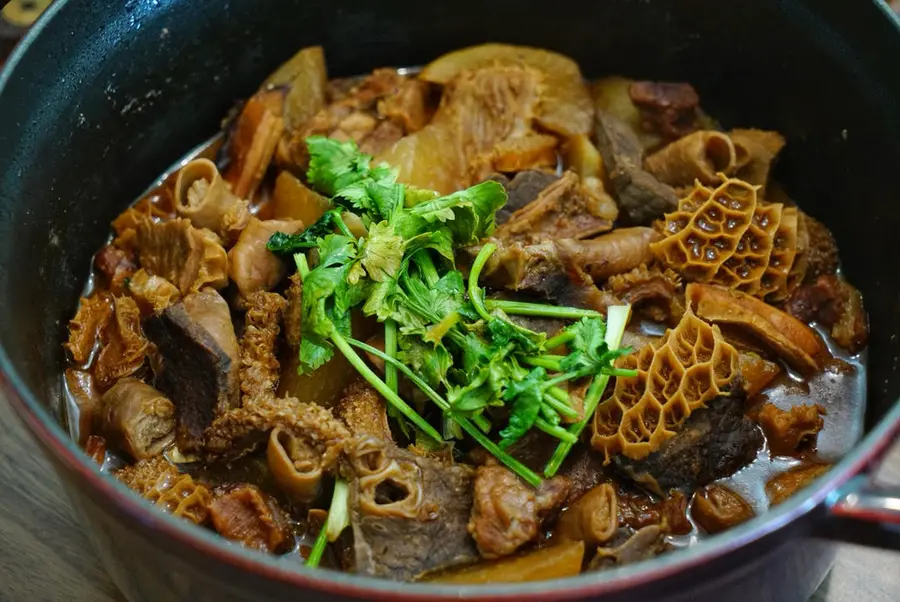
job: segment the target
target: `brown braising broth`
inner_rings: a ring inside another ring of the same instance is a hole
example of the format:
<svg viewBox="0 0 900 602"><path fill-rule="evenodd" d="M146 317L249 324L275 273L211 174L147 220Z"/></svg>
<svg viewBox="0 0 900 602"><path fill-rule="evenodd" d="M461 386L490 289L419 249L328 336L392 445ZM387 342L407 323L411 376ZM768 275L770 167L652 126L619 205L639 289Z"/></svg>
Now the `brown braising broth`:
<svg viewBox="0 0 900 602"><path fill-rule="evenodd" d="M782 372L758 394L745 402L744 410L750 415L767 402L783 409L810 402L820 404L827 412L814 449L796 457L772 456L766 444L760 449L755 460L732 475L715 481L741 496L758 516L770 507L765 484L774 476L806 464L833 464L851 449L862 436L866 395L866 350L852 356L833 342L826 329L812 324L834 358L824 369L810 377L805 377L781 362ZM173 448L166 452L166 458L184 471L212 487L239 482L255 483L266 493L273 494L292 520L295 543L286 555L296 557L300 563L308 554L320 525L310 525L304 513L310 506L301 504L295 508L286 495L281 495L273 483L264 452L257 452L233 462L205 465L201 462L192 463ZM215 160L224 140L221 134L199 147L172 167L136 203L150 203L166 215L175 215L172 189L179 169L193 159L201 157ZM63 377L65 398L63 419L72 437L83 445L89 436L103 433L87 432L85 426L90 424L90 418L82 415ZM263 220L272 218L271 197L274 179L270 172L251 201L250 213ZM689 499L687 517L693 527L689 533L665 536L672 548L685 547L707 536L691 519ZM101 471L114 471L128 464L129 460L115 450L106 449ZM634 320L630 328L637 328L645 335L662 336L667 326L645 320ZM83 295L87 297L103 290L101 279L92 268ZM285 380L295 365L287 352L281 359ZM337 569L341 562L329 548L323 563ZM86 365L69 364L72 368L89 370L96 357L96 347ZM643 496L650 504L656 497L633 488L635 496ZM356 373L348 366L347 380L355 379ZM312 506L327 509L327 499ZM560 153L558 173L562 171L563 158ZM414 73L418 70L401 70L405 73ZM354 84L362 78L349 78Z"/></svg>

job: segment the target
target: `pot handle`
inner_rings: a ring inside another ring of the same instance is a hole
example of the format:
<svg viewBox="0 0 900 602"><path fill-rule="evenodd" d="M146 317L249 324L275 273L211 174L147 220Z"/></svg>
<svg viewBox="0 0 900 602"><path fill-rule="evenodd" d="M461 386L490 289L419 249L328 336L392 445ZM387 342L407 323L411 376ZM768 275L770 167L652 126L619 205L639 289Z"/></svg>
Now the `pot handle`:
<svg viewBox="0 0 900 602"><path fill-rule="evenodd" d="M829 496L825 504L828 517L824 526L824 536L834 540L888 549L900 550L900 485L881 483L871 474L865 472L854 477ZM891 456L900 459L895 451Z"/></svg>

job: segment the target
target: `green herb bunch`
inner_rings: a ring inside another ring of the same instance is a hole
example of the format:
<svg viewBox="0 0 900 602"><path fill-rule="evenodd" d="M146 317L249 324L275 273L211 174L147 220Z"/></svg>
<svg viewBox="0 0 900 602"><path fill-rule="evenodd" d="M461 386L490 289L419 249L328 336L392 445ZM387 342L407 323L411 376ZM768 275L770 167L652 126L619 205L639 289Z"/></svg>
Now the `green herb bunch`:
<svg viewBox="0 0 900 602"><path fill-rule="evenodd" d="M292 254L303 279L300 371L311 373L333 357L336 348L390 404L392 415L438 442L469 436L530 484L538 485L542 479L505 450L534 427L560 440L559 447L543 473L553 476L596 408L611 375L633 373L614 369L615 359L631 350L618 348L630 313L627 306L610 308L608 323L595 311L539 304L486 299L478 278L497 246L492 243L483 244L466 278L456 269L455 250L479 244L495 230L495 212L506 203L506 192L498 182L488 181L446 196L397 183L395 172L385 164L373 166L371 157L360 152L353 142L340 142L322 137L307 138L310 159L308 184L331 199L334 207L301 234L274 233L267 246L273 253ZM354 310L378 319L385 327L384 351L352 338L351 315ZM509 314L538 315L576 320L553 339L514 324ZM417 412L397 394L399 373L421 390L438 411ZM573 379L593 378L579 413L562 386ZM356 239L341 219L343 210L357 214L367 228L366 236ZM373 371L356 350L384 360L384 379ZM548 353L565 344L567 355Z"/></svg>

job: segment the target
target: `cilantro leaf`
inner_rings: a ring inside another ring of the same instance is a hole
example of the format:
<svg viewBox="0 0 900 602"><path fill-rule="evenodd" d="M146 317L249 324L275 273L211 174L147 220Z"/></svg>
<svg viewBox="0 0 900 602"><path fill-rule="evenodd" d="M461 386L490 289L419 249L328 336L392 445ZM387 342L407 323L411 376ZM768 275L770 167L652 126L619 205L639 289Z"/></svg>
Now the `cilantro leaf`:
<svg viewBox="0 0 900 602"><path fill-rule="evenodd" d="M384 167L380 167L370 171L368 176L349 186L338 191L335 196L351 203L354 208L365 213L373 220L382 219L389 219L393 216L397 209L403 206L405 194L405 186L396 182L396 173Z"/></svg>
<svg viewBox="0 0 900 602"><path fill-rule="evenodd" d="M269 239L266 246L269 251L276 253L292 254L298 251L316 247L318 239L334 232L335 228L346 229L341 218L341 209L334 208L325 212L316 223L297 234L288 234L281 232L275 232Z"/></svg>
<svg viewBox="0 0 900 602"><path fill-rule="evenodd" d="M510 344L515 344L522 352L529 353L536 353L540 351L546 339L545 333L537 333L517 325L503 317L495 317L487 322L487 330L494 344L500 347L506 346Z"/></svg>
<svg viewBox="0 0 900 602"><path fill-rule="evenodd" d="M310 164L307 174L307 179L312 186L322 193L334 197L339 191L357 183L369 175L369 165L371 157L359 152L355 143L351 141L342 142L320 136L312 136L305 139L310 156Z"/></svg>
<svg viewBox="0 0 900 602"><path fill-rule="evenodd" d="M453 363L453 359L447 349L441 345L433 346L423 342L417 336L401 336L398 341L400 350L398 351L397 358L419 374L431 387L436 388L441 384L446 384L448 371Z"/></svg>
<svg viewBox="0 0 900 602"><path fill-rule="evenodd" d="M610 368L616 359L631 352L630 348L610 350L605 340L606 332L606 325L602 318L583 318L571 326L566 330L574 334L573 340L568 345L571 352L560 363L562 369L566 372L582 375L599 374L605 369Z"/></svg>
<svg viewBox="0 0 900 602"><path fill-rule="evenodd" d="M543 390L542 384L547 376L543 368L534 368L524 379L517 381L510 381L503 395L504 401L512 404L507 427L500 431L501 440L499 444L502 450L507 448L529 431L534 425L541 411Z"/></svg>
<svg viewBox="0 0 900 602"><path fill-rule="evenodd" d="M404 212L396 218L397 230L407 239L434 228L436 224L441 224L448 229L452 236L454 245L458 246L474 244L494 231L496 224L495 215L497 210L506 203L507 197L505 189L497 182L489 180L469 188L446 196L416 204Z"/></svg>
<svg viewBox="0 0 900 602"><path fill-rule="evenodd" d="M390 223L383 221L370 227L368 235L364 241L361 254L361 262L371 280L378 282L383 282L389 279L394 279L398 277L405 246L403 239L394 233L394 228Z"/></svg>

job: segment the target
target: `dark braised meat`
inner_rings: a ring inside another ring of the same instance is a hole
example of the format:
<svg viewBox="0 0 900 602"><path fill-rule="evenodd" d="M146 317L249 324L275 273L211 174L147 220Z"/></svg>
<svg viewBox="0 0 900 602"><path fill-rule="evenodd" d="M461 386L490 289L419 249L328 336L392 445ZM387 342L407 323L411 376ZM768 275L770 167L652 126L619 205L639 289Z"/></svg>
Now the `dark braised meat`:
<svg viewBox="0 0 900 602"><path fill-rule="evenodd" d="M475 540L482 557L495 558L511 554L527 543L537 538L541 524L541 515L555 508L564 501L569 488L567 481L556 476L555 481L545 481L540 491L521 481L514 473L499 465L479 466L476 474L474 488L474 505L468 529Z"/></svg>
<svg viewBox="0 0 900 602"><path fill-rule="evenodd" d="M472 510L472 494L474 471L466 465L450 465L417 455L370 437L357 437L354 445L348 451L349 460L351 524L353 534L352 565L357 573L406 581L426 571L477 559L478 554L474 540L470 537L467 526Z"/></svg>
<svg viewBox="0 0 900 602"><path fill-rule="evenodd" d="M731 397L719 397L708 404L708 408L695 411L677 431L675 436L662 444L659 450L638 461L619 455L614 458L615 465L627 476L642 486L659 495L671 488L677 488L690 492L717 479L730 475L753 460L763 441L762 434L756 424L744 415L741 400Z"/></svg>
<svg viewBox="0 0 900 602"><path fill-rule="evenodd" d="M508 195L507 203L496 214L496 220L499 226L506 223L511 215L537 199L541 193L552 184L559 180L559 176L550 172L538 170L528 170L517 173L511 180L507 180L506 186Z"/></svg>
<svg viewBox="0 0 900 602"><path fill-rule="evenodd" d="M839 266L838 250L835 238L829 229L819 221L804 213L802 219L809 238L808 257L804 281L810 283L820 276L834 274Z"/></svg>
<svg viewBox="0 0 900 602"><path fill-rule="evenodd" d="M212 422L214 417L239 404L237 344L227 303L214 291L207 289L171 306L146 321L145 328L148 336L158 349L161 360L161 370L155 376L154 384L176 405L176 441L182 452L198 451L202 445L203 432Z"/></svg>
<svg viewBox="0 0 900 602"><path fill-rule="evenodd" d="M824 275L819 277L812 283L801 286L794 291L785 303L786 311L803 322L815 321L830 329L832 338L842 347L854 354L864 348L868 340L868 321L859 291L841 278L835 275Z"/></svg>
<svg viewBox="0 0 900 602"><path fill-rule="evenodd" d="M827 414L825 410L820 404L800 405L795 406L786 411L781 409L770 403L766 403L759 412L758 421L765 433L770 450L773 455L792 455L802 451L815 449L818 434L824 426L823 416Z"/></svg>
<svg viewBox="0 0 900 602"><path fill-rule="evenodd" d="M628 222L635 224L647 224L676 208L678 199L672 188L660 182L642 168L642 148L634 133L618 119L601 111L597 111L596 132L599 149L621 212Z"/></svg>
<svg viewBox="0 0 900 602"><path fill-rule="evenodd" d="M697 110L699 106L700 97L690 84L646 81L638 81L631 84L628 95L640 112L642 129L660 134L664 138L678 138L688 134L696 129Z"/></svg>
<svg viewBox="0 0 900 602"><path fill-rule="evenodd" d="M659 525L666 533L679 534L689 533L693 528L687 517L688 498L679 490L670 490L664 497L653 497L645 492L628 485L620 485L618 492L618 519L621 524L637 530L650 525Z"/></svg>
<svg viewBox="0 0 900 602"><path fill-rule="evenodd" d="M349 90L343 91L304 124L299 124L279 147L277 157L281 162L304 169L308 161L305 139L312 135L324 135L340 140L354 140L366 154L376 155L407 134L413 133L425 126L431 116L428 104L427 83L407 78L392 69L377 69L370 75L351 85Z"/></svg>
<svg viewBox="0 0 900 602"><path fill-rule="evenodd" d="M229 539L240 542L243 546L265 552L282 553L292 548L294 543L290 524L287 517L272 498L263 493L258 487L248 484L241 484L217 488L213 493L213 499L209 506L209 512L212 525L219 534Z"/></svg>
<svg viewBox="0 0 900 602"><path fill-rule="evenodd" d="M581 184L579 177L574 172L568 171L563 176L542 190L535 200L516 210L494 234L496 238L514 240L586 238L611 229L614 216L608 215L600 199Z"/></svg>

